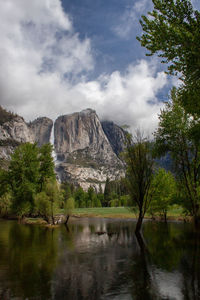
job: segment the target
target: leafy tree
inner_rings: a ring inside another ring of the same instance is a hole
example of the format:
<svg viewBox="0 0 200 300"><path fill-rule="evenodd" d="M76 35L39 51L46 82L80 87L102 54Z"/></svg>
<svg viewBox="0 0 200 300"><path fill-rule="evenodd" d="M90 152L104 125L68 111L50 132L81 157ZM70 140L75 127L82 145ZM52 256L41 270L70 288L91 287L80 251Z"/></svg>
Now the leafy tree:
<svg viewBox="0 0 200 300"><path fill-rule="evenodd" d="M169 74L177 75L179 73L184 85L180 88L181 100L183 104L184 104L188 112L200 115L200 57L199 53L200 45L200 12L193 9L191 1L187 0L152 0L154 7L153 12L148 12L148 16L143 16L140 21L143 31L142 37L137 37L142 46L146 47L149 52L147 55L153 55L157 53L159 57L163 58L163 62L168 64L168 70Z"/></svg>
<svg viewBox="0 0 200 300"><path fill-rule="evenodd" d="M169 152L174 163L174 171L181 187L185 196L185 201L182 203L194 218L196 225L199 219L200 211L199 207L200 201L199 195L200 183L200 143L193 137L192 131L196 122L195 118L188 114L180 104L180 100L174 88L171 95L171 100L160 113L159 118L159 126L155 134L155 151L159 157Z"/></svg>
<svg viewBox="0 0 200 300"><path fill-rule="evenodd" d="M43 191L35 195L35 209L39 216L41 216L48 224L52 222L50 222L51 211L51 207L49 199L45 191Z"/></svg>
<svg viewBox="0 0 200 300"><path fill-rule="evenodd" d="M8 193L4 193L0 198L0 216L8 216L10 212L11 206L11 194L7 192Z"/></svg>
<svg viewBox="0 0 200 300"><path fill-rule="evenodd" d="M38 190L39 170L38 149L36 144L25 143L19 146L15 151L11 158L9 169L9 181L11 188L12 198L13 202L12 204L14 212L18 215L22 217L26 214L33 211L34 201L34 195Z"/></svg>
<svg viewBox="0 0 200 300"><path fill-rule="evenodd" d="M39 172L39 177L40 191L41 191L45 182L47 178L50 178L55 179L54 164L52 154L53 146L49 143L45 144L39 149L39 159L40 163Z"/></svg>
<svg viewBox="0 0 200 300"><path fill-rule="evenodd" d="M164 218L166 222L167 220L167 212L169 208L169 207L173 202L173 198L175 193L176 185L174 177L171 172L164 171L166 170L160 167L154 176L152 183L152 187L154 190L151 203L149 210L149 212L153 215L155 214L153 213L158 213L162 215Z"/></svg>
<svg viewBox="0 0 200 300"><path fill-rule="evenodd" d="M69 197L66 201L65 203L64 210L66 217L65 225L66 224L67 224L68 221L70 216L71 216L75 207L75 201L73 197Z"/></svg>
<svg viewBox="0 0 200 300"><path fill-rule="evenodd" d="M4 181L8 182L10 187L12 199L12 208L14 213L23 218L27 214L34 212L34 195L43 190L47 179L51 179L55 180L54 166L52 157L51 156L51 152L52 148L50 144L46 144L39 149L36 144L26 143L16 148L11 158L9 169L7 173L0 172L0 177L4 178Z"/></svg>
<svg viewBox="0 0 200 300"><path fill-rule="evenodd" d="M43 191L35 195L34 199L35 201L35 209L38 214L49 224L55 224L55 214L59 204L60 193L58 185L56 181L51 179L48 179L45 183L43 190Z"/></svg>
<svg viewBox="0 0 200 300"><path fill-rule="evenodd" d="M129 190L131 205L136 206L139 210L139 214L135 232L136 232L136 235L139 235L141 228L144 216L149 206L152 196L150 192L152 192L151 186L153 177L153 169L154 161L152 157L151 149L149 141L147 139L143 138L140 132L136 132L138 133L134 139L129 135L127 135L127 144L124 156L127 167L126 172L127 185Z"/></svg>
<svg viewBox="0 0 200 300"><path fill-rule="evenodd" d="M0 169L0 197L9 192L10 190L9 180L9 176L8 171L1 168Z"/></svg>
<svg viewBox="0 0 200 300"><path fill-rule="evenodd" d="M59 190L58 185L56 181L57 180L48 179L46 183L45 184L45 192L48 197L48 201L50 202L50 215L51 221L54 225L55 223L55 213L58 206L59 194Z"/></svg>

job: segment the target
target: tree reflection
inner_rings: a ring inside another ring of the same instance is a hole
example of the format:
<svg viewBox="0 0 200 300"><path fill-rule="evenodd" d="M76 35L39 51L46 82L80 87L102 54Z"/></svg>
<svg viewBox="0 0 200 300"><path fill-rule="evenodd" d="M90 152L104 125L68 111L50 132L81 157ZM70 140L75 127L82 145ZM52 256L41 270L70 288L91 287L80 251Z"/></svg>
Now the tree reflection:
<svg viewBox="0 0 200 300"><path fill-rule="evenodd" d="M138 299L186 299L190 300L199 299L200 287L200 267L199 263L200 249L200 238L199 233L194 233L188 224L179 223L172 224L145 222L143 232L144 237L140 236L133 238L135 224L131 221L119 221L91 220L86 219L72 222L67 229L64 225L56 229L36 226L21 225L14 222L7 222L5 227L1 222L0 241L0 299L6 300L14 298L19 299L65 300L71 299L75 300L84 299L96 300L101 299Z"/></svg>
<svg viewBox="0 0 200 300"><path fill-rule="evenodd" d="M51 283L52 273L55 266L57 255L57 232L52 229L38 227L36 226L20 225L14 222L9 229L8 239L9 247L6 256L8 257L7 261L6 272L4 275L7 279L7 285L1 293L5 294L5 289L7 294L10 294L14 297L23 297L24 299L29 298L34 296L43 299L49 299L51 295ZM0 299L6 299L6 296Z"/></svg>

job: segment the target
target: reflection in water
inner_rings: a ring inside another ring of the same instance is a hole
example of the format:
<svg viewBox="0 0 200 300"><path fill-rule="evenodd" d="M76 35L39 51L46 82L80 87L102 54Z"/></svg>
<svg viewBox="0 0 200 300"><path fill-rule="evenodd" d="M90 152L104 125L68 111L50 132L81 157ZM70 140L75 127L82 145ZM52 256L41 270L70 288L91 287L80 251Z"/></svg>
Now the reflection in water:
<svg viewBox="0 0 200 300"><path fill-rule="evenodd" d="M9 299L53 299L57 300L66 299L96 299L121 299L200 299L200 267L199 263L200 251L199 243L200 241L198 233L192 232L189 224L175 223L170 224L145 222L143 233L145 242L148 250L142 251L138 246L134 233L135 222L131 221L123 221L100 219L81 219L72 220L68 227L62 226L58 228L50 229L45 227L24 225L20 225L15 222L0 221L0 299L4 300Z"/></svg>

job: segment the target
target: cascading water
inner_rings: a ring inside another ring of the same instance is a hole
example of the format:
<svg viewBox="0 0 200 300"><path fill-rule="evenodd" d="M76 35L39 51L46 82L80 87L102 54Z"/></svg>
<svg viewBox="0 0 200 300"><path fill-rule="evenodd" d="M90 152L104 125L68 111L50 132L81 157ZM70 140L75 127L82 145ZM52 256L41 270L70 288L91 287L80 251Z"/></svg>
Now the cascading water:
<svg viewBox="0 0 200 300"><path fill-rule="evenodd" d="M54 149L54 121L53 124L50 137L50 142L53 146L52 155L54 162L56 165L57 157L56 153Z"/></svg>
<svg viewBox="0 0 200 300"><path fill-rule="evenodd" d="M58 181L58 182L62 182L61 181L60 175L58 171L56 171L56 166L58 166L58 162L59 163L57 159L57 157L54 146L55 137L54 136L54 121L53 124L50 137L50 142L53 146L52 155L54 162L55 167L56 177Z"/></svg>

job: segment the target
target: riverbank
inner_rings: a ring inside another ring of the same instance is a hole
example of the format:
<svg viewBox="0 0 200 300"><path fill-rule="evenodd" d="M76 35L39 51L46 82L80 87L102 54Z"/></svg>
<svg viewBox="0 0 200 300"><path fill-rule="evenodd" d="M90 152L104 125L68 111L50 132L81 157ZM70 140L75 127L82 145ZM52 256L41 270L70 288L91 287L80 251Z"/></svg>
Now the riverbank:
<svg viewBox="0 0 200 300"><path fill-rule="evenodd" d="M73 212L73 216L76 217L99 217L108 218L133 219L137 219L138 215L136 211L135 212L129 208L123 207L104 207L100 208L76 208ZM169 209L169 210L167 214L167 219L170 220L180 220L184 221L185 220L189 220L189 218L188 218L184 215L182 207L175 205ZM155 220L160 220L161 216L158 214L154 215ZM151 215L147 213L144 218L151 219L153 219Z"/></svg>
<svg viewBox="0 0 200 300"><path fill-rule="evenodd" d="M138 216L137 211L134 211L129 208L125 207L103 207L99 208L78 208L74 209L73 214L72 212L71 218L80 218L84 217L95 218L95 217L100 218L124 219L137 219ZM184 215L182 207L175 205L169 209L169 210L167 214L167 220L170 221L190 221L190 218ZM23 222L23 223L28 224L32 224L44 225L48 224L41 218L25 218ZM159 214L155 215L153 219L158 221L162 220L161 216ZM63 215L63 210L59 210L55 215L59 216ZM145 216L145 219L152 219L151 215L147 213Z"/></svg>

